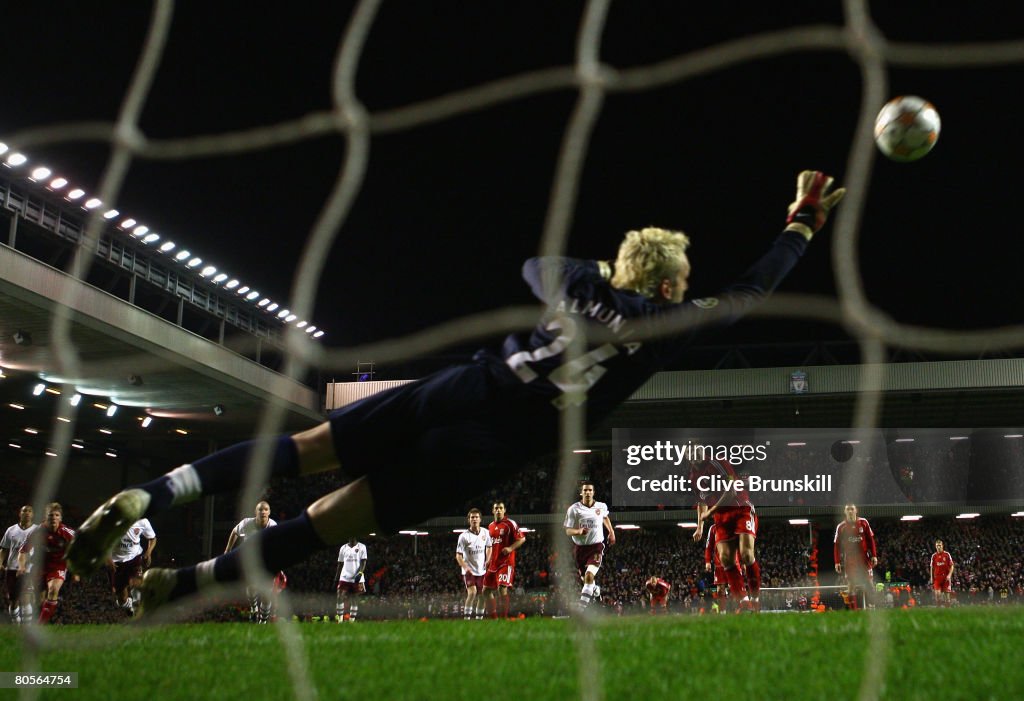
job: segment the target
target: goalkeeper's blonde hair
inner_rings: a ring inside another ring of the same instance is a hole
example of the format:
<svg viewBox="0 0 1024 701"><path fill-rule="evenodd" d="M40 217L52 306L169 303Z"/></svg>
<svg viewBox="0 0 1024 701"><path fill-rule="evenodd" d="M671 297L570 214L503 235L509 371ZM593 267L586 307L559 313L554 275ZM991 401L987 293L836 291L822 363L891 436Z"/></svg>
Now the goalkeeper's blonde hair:
<svg viewBox="0 0 1024 701"><path fill-rule="evenodd" d="M680 271L682 258L690 242L688 237L682 232L653 227L647 227L642 229L627 232L620 246L615 264L615 270L611 282L614 287L635 291L647 297L653 297L659 284L665 279L674 280Z"/></svg>

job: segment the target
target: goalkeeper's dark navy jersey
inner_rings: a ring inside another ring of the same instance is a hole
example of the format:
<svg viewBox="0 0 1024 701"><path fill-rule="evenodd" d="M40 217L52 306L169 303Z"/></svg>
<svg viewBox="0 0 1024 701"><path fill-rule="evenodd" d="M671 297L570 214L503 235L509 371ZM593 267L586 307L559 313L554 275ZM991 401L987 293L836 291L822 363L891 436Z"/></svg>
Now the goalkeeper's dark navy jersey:
<svg viewBox="0 0 1024 701"><path fill-rule="evenodd" d="M548 304L547 312L533 332L508 336L501 352L480 351L474 363L456 365L411 383L395 387L344 406L330 413L332 440L339 461L349 479L368 477L373 494L376 519L385 531L421 522L493 487L501 479L556 448L559 434L558 410L572 403L585 404L588 427L602 420L656 372L676 359L702 330L691 325L726 324L738 318L779 283L805 249L806 241L800 234L784 233L752 268L718 297L694 300L684 304L659 305L636 293L615 289L601 275L598 263L560 258L535 258L524 265L524 276L538 296ZM573 362L566 362L567 348L585 329L587 345ZM543 294L543 279L548 272L560 273L561 281L550 296Z"/></svg>
<svg viewBox="0 0 1024 701"><path fill-rule="evenodd" d="M779 284L805 250L808 241L799 233L783 232L760 260L735 282L718 295L677 304L659 304L638 293L614 288L602 277L598 262L554 257L528 259L522 273L535 295L549 306L539 325L530 333L512 334L505 339L500 359L487 352L479 354L488 358L499 383L519 384L549 399L557 407L586 402L589 424L602 419L657 372L674 361L707 327L727 325L741 317ZM566 350L583 328L586 332L587 344L574 361L566 363ZM558 275L562 281L552 294L545 294L544 280Z"/></svg>

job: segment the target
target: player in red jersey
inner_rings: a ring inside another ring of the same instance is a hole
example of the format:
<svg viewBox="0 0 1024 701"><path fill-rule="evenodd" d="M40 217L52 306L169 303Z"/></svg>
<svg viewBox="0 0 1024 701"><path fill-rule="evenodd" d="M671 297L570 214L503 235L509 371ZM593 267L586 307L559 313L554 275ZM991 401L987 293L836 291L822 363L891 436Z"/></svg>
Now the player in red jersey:
<svg viewBox="0 0 1024 701"><path fill-rule="evenodd" d="M60 591L67 574L65 555L67 547L75 535L74 531L62 523L62 506L58 503L54 502L47 505L45 522L34 527L22 547L19 556L19 577L30 576L29 567L31 556L33 565L42 564L43 576L36 579L45 583L46 590L45 598L41 607L38 621L41 625L47 623L57 610Z"/></svg>
<svg viewBox="0 0 1024 701"><path fill-rule="evenodd" d="M500 617L507 618L510 610L510 600L509 591L513 584L515 571L515 552L525 543L525 535L514 520L507 517L504 503L499 501L493 504L492 509L494 520L488 527L491 546L491 557L483 583L484 591L487 597L487 606L492 618ZM495 600L496 589L500 595L500 606Z"/></svg>
<svg viewBox="0 0 1024 701"><path fill-rule="evenodd" d="M656 576L651 576L646 583L646 591L648 596L650 607L650 613L653 615L663 614L667 613L667 603L668 597L671 587L670 583Z"/></svg>
<svg viewBox="0 0 1024 701"><path fill-rule="evenodd" d="M726 583L725 573L717 549L717 545L714 535L717 528L713 522L708 530L706 538L704 558L705 558L705 571L709 572L713 572L713 584L717 587L721 587L720 591L725 589ZM740 561L738 549L737 550L735 560L735 566L739 568L741 572L744 572L742 564Z"/></svg>
<svg viewBox="0 0 1024 701"><path fill-rule="evenodd" d="M760 566L756 559L755 548L758 520L747 490L737 488L738 476L734 467L729 462L710 459L692 465L690 475L691 484L700 496L697 506L697 527L692 538L698 542L703 537L703 522L711 516L715 525L715 546L723 568L723 576L729 587L730 599L757 611L759 604L759 596L761 583ZM739 563L746 569L745 574L737 564L737 555ZM739 600L746 587L746 594Z"/></svg>
<svg viewBox="0 0 1024 701"><path fill-rule="evenodd" d="M951 602L952 582L952 577L955 567L953 560L949 552L944 550L944 544L942 540L935 540L935 553L932 553L930 567L934 598L937 606L949 606Z"/></svg>
<svg viewBox="0 0 1024 701"><path fill-rule="evenodd" d="M877 542L868 520L858 517L857 507L853 504L846 504L844 509L845 519L837 525L834 541L835 572L841 573L845 572L852 608L858 608L858 597L854 595L856 590L860 590L863 594L864 603L873 602L873 569L877 564Z"/></svg>

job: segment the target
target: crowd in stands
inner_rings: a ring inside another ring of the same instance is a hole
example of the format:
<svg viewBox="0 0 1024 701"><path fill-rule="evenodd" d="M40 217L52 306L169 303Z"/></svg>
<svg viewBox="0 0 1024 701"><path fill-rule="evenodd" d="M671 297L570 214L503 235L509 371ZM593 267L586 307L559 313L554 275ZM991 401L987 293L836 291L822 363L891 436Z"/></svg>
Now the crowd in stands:
<svg viewBox="0 0 1024 701"><path fill-rule="evenodd" d="M942 540L946 549L952 556L955 564L954 589L971 601L1024 597L1024 518L992 518L966 521L928 520L917 522L880 522L875 530L880 546L880 569L891 573L893 579L906 581L913 586L926 587L930 585L930 559L936 540Z"/></svg>
<svg viewBox="0 0 1024 701"><path fill-rule="evenodd" d="M880 520L875 526L880 549L876 580L904 583L889 599L890 605L932 604L928 566L936 537L943 540L957 563L954 588L959 603L998 604L1024 600L1024 519L993 517L965 523L945 518L912 523ZM463 590L454 556L455 533L435 531L425 536L368 537L367 594L361 602L362 618L459 616ZM673 584L668 603L673 612L697 612L711 606L712 578L704 569L703 544L692 542L692 530L674 527L619 532L617 544L609 548L598 581L602 588L602 604L609 610L629 614L645 610L644 580L655 574ZM793 526L784 521L763 522L757 548L765 588L837 584L832 565L831 524L822 524L817 529ZM529 615L561 613L553 595L559 586L548 532L532 532L518 554L513 610ZM325 551L288 571L288 590L298 603L295 612L304 617L329 616L333 607L336 552ZM58 623L110 622L124 621L124 614L115 608L105 573L65 587ZM245 620L245 605L217 608L203 616L203 620ZM570 547L568 538L556 534L556 545ZM822 564L819 578L812 577L819 556ZM792 593L793 606L807 591ZM578 585L574 576L568 586L574 595ZM833 591L829 607L840 601Z"/></svg>
<svg viewBox="0 0 1024 701"><path fill-rule="evenodd" d="M872 519L879 545L879 564L875 572L875 581L907 583L906 598L931 604L929 561L936 539L942 539L955 560L954 592L959 603L997 604L1024 600L1024 519L997 515L964 522L947 515L911 523L890 519ZM434 529L427 535L374 536L364 539L368 549L366 617L380 614L409 616L457 614L463 591L454 555L457 536L449 529ZM669 526L618 532L618 544L609 548L598 581L604 606L627 613L645 608L644 581L654 574L672 583L669 607L676 611L699 610L713 589L711 575L704 571L704 544L692 542L692 530ZM757 546L764 588L837 584L832 561L832 540L836 520L819 519L814 526L792 526L785 520L763 520ZM578 581L559 582L554 564L557 551L551 550L551 528L555 528L555 548L572 546L559 527L549 526L527 535L527 543L518 553L514 606L523 613L559 613L550 595L562 585L575 592ZM537 464L473 503L484 509L486 527L490 499L504 500L512 517L530 513L563 513L547 502L557 471L550 463ZM63 604L55 621L69 623L122 621L125 615L115 607L105 571L83 582L69 583L62 591ZM333 601L337 549L323 552L288 570L289 592L328 605ZM310 493L324 493L338 486L336 474L328 473L273 486L266 495L278 520L296 516L308 503ZM584 456L584 474L596 482L599 497L611 494L611 462L606 451ZM28 486L6 480L1 491L9 522L14 522L18 505L28 500ZM195 561L192 553L174 552L174 538L161 539L154 557L154 565ZM242 610L220 609L213 616L228 621L244 615ZM219 552L220 543L215 535L214 552ZM69 523L78 523L72 509Z"/></svg>

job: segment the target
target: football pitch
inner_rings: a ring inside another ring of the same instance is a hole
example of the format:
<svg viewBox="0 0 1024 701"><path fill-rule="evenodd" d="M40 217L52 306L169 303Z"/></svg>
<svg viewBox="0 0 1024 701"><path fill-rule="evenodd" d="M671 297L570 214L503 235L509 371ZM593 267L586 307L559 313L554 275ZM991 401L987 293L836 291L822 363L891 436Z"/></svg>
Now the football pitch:
<svg viewBox="0 0 1024 701"><path fill-rule="evenodd" d="M873 622L864 612L769 615L605 618L592 627L599 662L593 668L603 699L646 698L856 699L866 669L882 675L879 699L1024 699L1024 666L1019 661L1024 632L1024 609L1012 607L882 611ZM454 620L300 624L296 626L308 658L308 680L319 699L460 699L464 698L579 699L578 626L571 620L466 621ZM78 673L78 690L44 690L38 698L111 699L287 699L295 697L281 640L274 626L213 623L159 627L65 626L48 630L57 649L42 653L38 672ZM26 672L22 631L9 625L0 629L0 671ZM16 692L2 690L0 698L16 698ZM871 641L870 628L885 634Z"/></svg>

